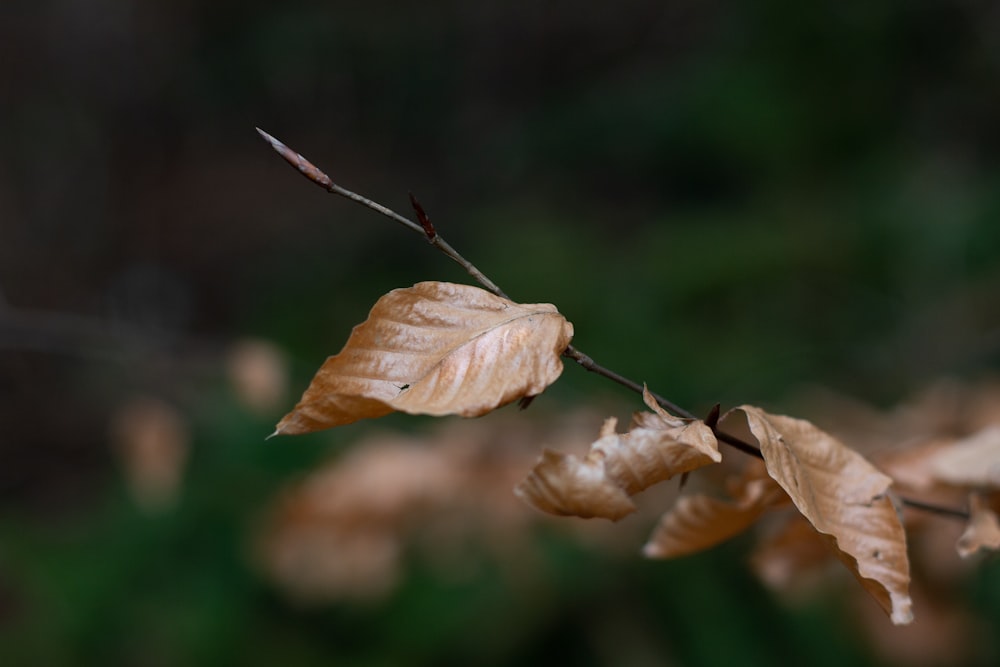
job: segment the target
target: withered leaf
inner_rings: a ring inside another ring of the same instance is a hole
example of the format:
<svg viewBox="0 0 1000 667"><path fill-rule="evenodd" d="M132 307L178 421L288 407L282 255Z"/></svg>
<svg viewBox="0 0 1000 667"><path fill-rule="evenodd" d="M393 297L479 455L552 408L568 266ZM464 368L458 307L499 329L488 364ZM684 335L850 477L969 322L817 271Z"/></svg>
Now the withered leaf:
<svg viewBox="0 0 1000 667"><path fill-rule="evenodd" d="M296 407L279 422L275 434L300 434L346 424L365 418L382 416L397 410L413 414L478 416L519 398L539 394L563 372L560 357L572 338L573 326L550 304L518 304L475 287L441 282L421 282L410 288L393 290L377 301L365 322L355 327L341 353L326 360Z"/></svg>
<svg viewBox="0 0 1000 667"><path fill-rule="evenodd" d="M600 517L617 520L635 511L636 507L624 490L608 478L600 456L588 456L583 459L545 448L539 461L528 476L515 487L515 494L529 504L544 512L557 515L587 518Z"/></svg>
<svg viewBox="0 0 1000 667"><path fill-rule="evenodd" d="M896 489L912 490L924 494L940 490L945 487L935 476L935 459L944 451L951 448L954 443L952 438L932 438L924 442L875 453L874 461L880 469L892 478Z"/></svg>
<svg viewBox="0 0 1000 667"><path fill-rule="evenodd" d="M600 517L617 520L637 509L629 497L656 483L722 459L716 440L710 429L703 422L680 420L656 408L657 413L636 415L632 429L626 434L616 433L616 419L608 419L586 457L582 459L575 456L546 450L540 461L514 491L518 496L541 511L559 515L569 515L587 518ZM655 403L646 392L646 403L653 407Z"/></svg>
<svg viewBox="0 0 1000 667"><path fill-rule="evenodd" d="M769 473L787 493L801 514L821 533L829 537L835 552L897 625L912 622L912 603L908 591L910 579L905 534L896 511L887 495L892 479L880 472L860 455L807 421L769 414L753 406L741 406L725 414L718 425L721 430L758 444Z"/></svg>
<svg viewBox="0 0 1000 667"><path fill-rule="evenodd" d="M787 593L807 588L813 583L808 575L813 574L820 570L822 565L830 561L831 553L828 539L814 529L812 525L799 514L789 516L777 530L767 535L756 545L751 560L751 567L764 584L774 589Z"/></svg>
<svg viewBox="0 0 1000 667"><path fill-rule="evenodd" d="M960 486L967 486L995 490L1000 489L1000 426L990 426L939 451L929 462L931 473L937 481Z"/></svg>
<svg viewBox="0 0 1000 667"><path fill-rule="evenodd" d="M997 515L989 505L985 503L979 494L970 494L970 507L971 517L965 530L958 540L956 547L960 556L966 558L983 549L996 550L1000 549L1000 522Z"/></svg>
<svg viewBox="0 0 1000 667"><path fill-rule="evenodd" d="M188 425L183 415L174 407L158 398L148 397L135 397L119 407L112 420L112 434L116 452L121 458L128 487L141 509L150 512L162 511L175 503L180 492L191 443Z"/></svg>
<svg viewBox="0 0 1000 667"><path fill-rule="evenodd" d="M760 477L744 481L738 495L732 502L701 494L693 494L680 497L671 509L664 514L643 550L644 555L653 558L671 558L695 553L716 545L746 530L769 508L788 498L772 479Z"/></svg>

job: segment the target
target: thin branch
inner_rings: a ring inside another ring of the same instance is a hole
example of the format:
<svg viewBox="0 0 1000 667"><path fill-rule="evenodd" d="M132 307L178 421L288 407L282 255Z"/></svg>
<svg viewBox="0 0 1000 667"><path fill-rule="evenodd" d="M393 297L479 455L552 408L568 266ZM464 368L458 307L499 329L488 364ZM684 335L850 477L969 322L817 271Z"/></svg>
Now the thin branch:
<svg viewBox="0 0 1000 667"><path fill-rule="evenodd" d="M636 382L598 364L593 359L570 344L563 353L564 356L575 361L585 369L613 381L641 395L643 394L643 385ZM680 417L687 419L698 420L695 415L656 393L649 392L660 406Z"/></svg>
<svg viewBox="0 0 1000 667"><path fill-rule="evenodd" d="M447 243L438 233L415 198L410 194L411 202L420 220L419 224L374 201L335 184L330 177L303 156L259 128L255 128L262 138L293 167L311 181L329 192L343 196L391 219L423 237L458 264L480 284L495 295L508 298L501 288ZM619 384L642 395L643 386L602 366L580 350L570 344L562 355L573 360L585 369ZM654 392L653 397L663 408L685 419L698 419L693 414Z"/></svg>
<svg viewBox="0 0 1000 667"><path fill-rule="evenodd" d="M969 511L940 506L897 495L901 503L906 506L915 509L951 518L959 518L968 521L972 518Z"/></svg>
<svg viewBox="0 0 1000 667"><path fill-rule="evenodd" d="M502 298L509 298L499 287L476 267L462 256L438 234L432 233L419 224L372 200L337 185L328 176L300 154L294 151L272 136L260 129L256 128L261 137L292 166L314 183L331 193L345 197L393 220L423 237L432 245L458 264L487 290Z"/></svg>
<svg viewBox="0 0 1000 667"><path fill-rule="evenodd" d="M446 242L437 231L416 199L410 194L411 203L419 219L419 224L372 200L337 185L322 171L301 155L261 129L255 128L261 137L292 166L310 180L329 192L345 197L393 220L419 235L458 264L485 289L502 298L510 299L496 284ZM562 354L585 369L612 381L642 395L644 386L597 363L590 357L570 344ZM967 520L971 517L966 511L942 507L903 497L897 496L903 504L912 508ZM759 459L763 458L761 451L753 445L719 430L712 422L709 426L717 439L749 455ZM655 401L666 410L682 418L702 421L692 413L660 395L650 392Z"/></svg>

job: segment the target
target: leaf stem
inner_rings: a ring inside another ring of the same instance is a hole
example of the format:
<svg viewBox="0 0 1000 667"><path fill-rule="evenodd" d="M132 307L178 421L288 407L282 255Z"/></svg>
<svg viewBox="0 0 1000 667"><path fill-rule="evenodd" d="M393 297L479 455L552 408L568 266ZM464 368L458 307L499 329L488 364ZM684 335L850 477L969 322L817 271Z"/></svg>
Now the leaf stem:
<svg viewBox="0 0 1000 667"><path fill-rule="evenodd" d="M262 138L293 167L310 180L329 192L344 197L391 219L423 237L434 247L461 266L472 278L490 292L505 299L509 299L502 289L443 239L432 224L415 198L410 194L411 202L421 222L415 222L372 200L338 185L326 174L301 155L259 128L255 128ZM586 370L601 376L642 395L644 386L597 363L589 356L570 344L561 355L574 361ZM937 506L897 495L903 504L912 508L967 520L971 517L965 510ZM709 424L717 439L751 456L762 459L763 455L757 447L738 438L718 430L715 424ZM702 421L692 413L660 395L650 392L655 401L667 411L686 419Z"/></svg>

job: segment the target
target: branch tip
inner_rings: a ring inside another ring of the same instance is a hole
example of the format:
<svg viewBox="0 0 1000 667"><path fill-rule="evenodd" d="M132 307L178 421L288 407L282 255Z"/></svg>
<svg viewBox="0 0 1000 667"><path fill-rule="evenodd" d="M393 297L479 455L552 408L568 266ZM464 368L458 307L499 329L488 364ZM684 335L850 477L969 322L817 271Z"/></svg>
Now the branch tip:
<svg viewBox="0 0 1000 667"><path fill-rule="evenodd" d="M261 137L280 155L293 167L314 183L329 191L333 191L335 186L331 179L302 155L296 152L274 137L259 128L255 128Z"/></svg>

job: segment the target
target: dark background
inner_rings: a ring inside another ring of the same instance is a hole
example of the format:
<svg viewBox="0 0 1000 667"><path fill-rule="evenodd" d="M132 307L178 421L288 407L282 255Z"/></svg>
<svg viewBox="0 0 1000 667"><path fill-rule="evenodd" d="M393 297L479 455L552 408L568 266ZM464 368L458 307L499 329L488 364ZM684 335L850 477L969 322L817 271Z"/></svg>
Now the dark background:
<svg viewBox="0 0 1000 667"><path fill-rule="evenodd" d="M7 0L0 16L0 663L49 665L332 664L771 664L806 654L817 664L878 661L834 594L788 611L747 575L742 543L677 563L644 563L632 547L610 554L543 527L538 548L553 575L539 598L511 597L488 568L458 585L413 564L412 577L378 603L334 602L305 610L289 603L248 561L255 518L279 489L366 433L366 424L297 439L262 441L317 369L384 291L423 280L468 281L459 269L392 222L321 191L288 169L254 133L259 125L314 161L337 182L408 214L407 191L415 192L443 234L519 302L553 302L576 325L576 344L603 363L698 411L750 401L781 409L808 383L888 407L938 378L982 379L1000 363L1000 8L990 1L824 2L407 3ZM135 508L108 435L116 410L136 396L154 396L182 414L192 445L183 487L174 509L150 515ZM290 392L281 404L255 413L238 403L224 367L234 341L268 340L291 362ZM571 367L545 400L552 409L606 400L637 402L609 384ZM975 616L1000 619L997 562L988 560L959 585ZM609 618L629 619L609 646L586 639ZM393 429L424 428L423 420L390 418ZM975 647L970 661L997 655L993 645ZM616 641L644 649L619 652Z"/></svg>

